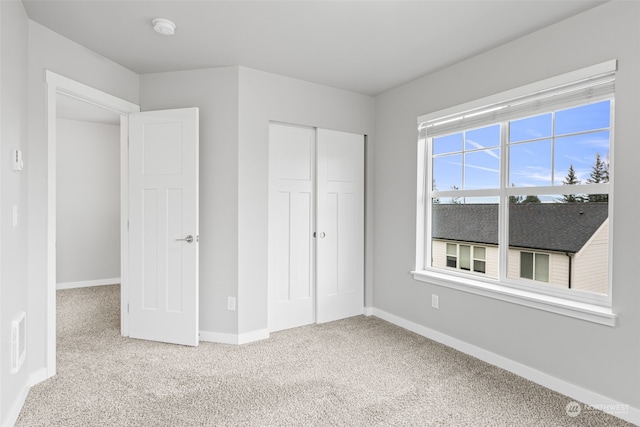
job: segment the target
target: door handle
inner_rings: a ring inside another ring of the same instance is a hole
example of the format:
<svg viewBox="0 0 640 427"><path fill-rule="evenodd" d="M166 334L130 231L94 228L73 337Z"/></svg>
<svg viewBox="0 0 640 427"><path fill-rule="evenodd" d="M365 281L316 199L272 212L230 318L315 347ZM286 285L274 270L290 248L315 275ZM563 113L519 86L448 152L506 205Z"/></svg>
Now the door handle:
<svg viewBox="0 0 640 427"><path fill-rule="evenodd" d="M181 239L174 239L177 241L186 241L187 243L191 243L195 240L194 239L192 235L187 235L185 238Z"/></svg>

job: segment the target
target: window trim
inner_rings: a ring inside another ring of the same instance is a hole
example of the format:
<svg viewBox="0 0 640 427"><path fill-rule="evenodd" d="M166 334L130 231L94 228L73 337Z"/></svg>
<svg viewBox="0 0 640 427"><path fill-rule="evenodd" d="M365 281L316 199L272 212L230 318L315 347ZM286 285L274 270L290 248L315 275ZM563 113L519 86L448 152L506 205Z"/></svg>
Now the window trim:
<svg viewBox="0 0 640 427"><path fill-rule="evenodd" d="M415 280L445 287L524 306L608 326L615 327L617 316L610 307L605 307L598 305L581 302L521 289L478 280L468 275L464 277L459 276L454 272L417 270L411 272Z"/></svg>
<svg viewBox="0 0 640 427"><path fill-rule="evenodd" d="M504 284L494 279L477 278L470 274L431 268L427 261L427 218L431 217L431 204L428 197L427 185L431 182L429 178L427 138L421 136L418 141L417 156L416 233L415 270L411 272L415 280L427 282L522 305L610 326L615 326L617 316L612 310L612 272L609 268L609 291L607 295L581 295L580 291L570 289L571 295L563 293L564 289L538 289L538 286L523 286L505 279ZM602 74L616 72L618 61L614 59L500 93L418 117L418 126L422 126L424 122L451 115L457 114L461 111L469 111L560 86ZM545 187L527 188L527 192L545 194L551 188ZM614 114L611 118L611 138L614 142ZM613 193L613 180L608 184L610 197ZM610 227L613 223L611 212L614 203L610 203ZM560 187L555 186L552 194L559 194ZM609 259L612 259L612 245L609 245ZM610 149L613 160L613 144ZM505 268L505 263L501 261L501 268ZM486 195L487 191L481 190L482 194ZM612 111L614 104L615 100L612 99ZM504 189L495 192L503 193ZM503 220L500 227L505 226ZM549 286L543 283L539 286Z"/></svg>

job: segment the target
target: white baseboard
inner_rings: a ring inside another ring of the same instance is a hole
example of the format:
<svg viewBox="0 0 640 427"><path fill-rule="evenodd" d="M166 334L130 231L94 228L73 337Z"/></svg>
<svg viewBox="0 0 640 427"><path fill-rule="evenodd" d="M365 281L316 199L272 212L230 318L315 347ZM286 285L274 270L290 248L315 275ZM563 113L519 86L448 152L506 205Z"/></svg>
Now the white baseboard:
<svg viewBox="0 0 640 427"><path fill-rule="evenodd" d="M30 375L28 382L28 387L32 387L49 378L48 372L46 367L43 367Z"/></svg>
<svg viewBox="0 0 640 427"><path fill-rule="evenodd" d="M376 310L372 307L365 307L364 310L364 315L366 316L370 316L374 315L374 310Z"/></svg>
<svg viewBox="0 0 640 427"><path fill-rule="evenodd" d="M204 331L200 331L200 341L211 342L225 344L240 345L269 338L269 331L266 329L262 330L258 330L243 334L233 334Z"/></svg>
<svg viewBox="0 0 640 427"><path fill-rule="evenodd" d="M375 316L415 333L443 344L513 373L559 393L563 394L592 407L598 409L640 426L640 409L627 405L547 374L512 360L475 346L442 333L376 308L367 308L365 314Z"/></svg>
<svg viewBox="0 0 640 427"><path fill-rule="evenodd" d="M56 284L56 289L58 290L80 288L106 285L121 284L121 278L109 278L107 279L101 279L84 281L68 282L62 282Z"/></svg>
<svg viewBox="0 0 640 427"><path fill-rule="evenodd" d="M8 411L8 415L6 419L5 423L3 427L13 427L15 424L20 414L21 410L28 395L30 388L26 383L20 391L16 399L11 407Z"/></svg>

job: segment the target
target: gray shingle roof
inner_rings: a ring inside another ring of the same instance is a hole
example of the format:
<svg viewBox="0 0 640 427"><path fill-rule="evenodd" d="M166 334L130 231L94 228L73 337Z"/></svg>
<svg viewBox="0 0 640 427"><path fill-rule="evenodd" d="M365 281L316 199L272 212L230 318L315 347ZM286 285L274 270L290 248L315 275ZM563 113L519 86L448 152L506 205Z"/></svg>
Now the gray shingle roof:
<svg viewBox="0 0 640 427"><path fill-rule="evenodd" d="M589 239L608 217L608 203L528 203L528 204L510 204L509 227L509 245L515 247L577 253ZM498 244L498 206L494 204L434 204L432 209L433 221L433 229L432 234L434 238L475 243Z"/></svg>

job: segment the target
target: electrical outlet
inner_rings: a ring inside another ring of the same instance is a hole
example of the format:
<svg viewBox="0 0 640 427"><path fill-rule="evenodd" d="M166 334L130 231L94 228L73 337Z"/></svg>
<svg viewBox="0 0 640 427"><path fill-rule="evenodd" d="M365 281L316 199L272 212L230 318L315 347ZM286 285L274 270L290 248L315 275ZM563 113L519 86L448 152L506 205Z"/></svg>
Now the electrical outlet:
<svg viewBox="0 0 640 427"><path fill-rule="evenodd" d="M438 309L439 307L439 296L434 294L432 294L432 300L431 302L432 308Z"/></svg>
<svg viewBox="0 0 640 427"><path fill-rule="evenodd" d="M227 305L227 309L230 311L235 311L236 309L236 298L234 297L228 297Z"/></svg>

